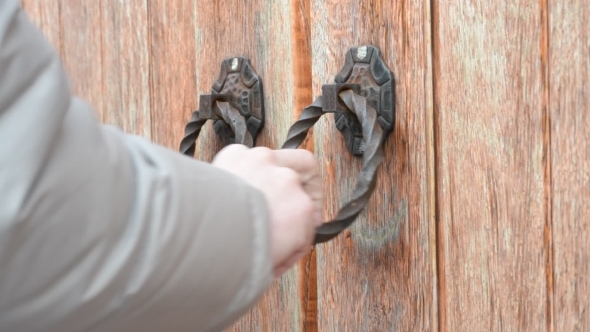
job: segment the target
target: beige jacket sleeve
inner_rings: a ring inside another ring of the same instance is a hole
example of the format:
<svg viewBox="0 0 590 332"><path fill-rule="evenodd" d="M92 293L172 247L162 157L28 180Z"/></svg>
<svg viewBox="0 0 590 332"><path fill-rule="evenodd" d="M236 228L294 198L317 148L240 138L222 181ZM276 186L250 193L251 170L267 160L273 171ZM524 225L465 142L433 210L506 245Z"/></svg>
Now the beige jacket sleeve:
<svg viewBox="0 0 590 332"><path fill-rule="evenodd" d="M262 194L239 179L209 165L98 123L90 106L71 96L68 81L58 57L40 33L29 21L16 0L0 0L0 331L110 331L219 331L230 324L256 302L272 280L269 230L266 201Z"/></svg>

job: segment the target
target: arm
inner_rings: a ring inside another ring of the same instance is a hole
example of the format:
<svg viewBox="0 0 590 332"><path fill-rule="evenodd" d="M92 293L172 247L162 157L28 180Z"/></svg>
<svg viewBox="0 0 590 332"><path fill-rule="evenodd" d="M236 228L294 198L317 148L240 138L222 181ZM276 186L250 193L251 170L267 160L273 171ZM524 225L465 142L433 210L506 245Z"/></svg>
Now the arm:
<svg viewBox="0 0 590 332"><path fill-rule="evenodd" d="M272 279L271 241L267 202L262 192L226 171L194 160L98 123L90 106L71 96L68 81L58 57L26 17L15 0L0 0L0 331L218 331L232 322L260 297Z"/></svg>

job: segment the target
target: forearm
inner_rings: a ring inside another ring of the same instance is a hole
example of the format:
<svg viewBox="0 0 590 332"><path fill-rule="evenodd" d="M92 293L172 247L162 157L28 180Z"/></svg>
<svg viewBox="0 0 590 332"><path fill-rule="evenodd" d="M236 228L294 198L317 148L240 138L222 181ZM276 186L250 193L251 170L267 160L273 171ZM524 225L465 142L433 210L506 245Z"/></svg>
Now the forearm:
<svg viewBox="0 0 590 332"><path fill-rule="evenodd" d="M271 280L270 239L266 202L261 193L228 173L98 123L90 106L72 97L59 59L17 6L17 1L0 0L0 140L0 260L0 330L55 331L89 330L122 331L169 330L181 331L226 323L241 313L260 296Z"/></svg>

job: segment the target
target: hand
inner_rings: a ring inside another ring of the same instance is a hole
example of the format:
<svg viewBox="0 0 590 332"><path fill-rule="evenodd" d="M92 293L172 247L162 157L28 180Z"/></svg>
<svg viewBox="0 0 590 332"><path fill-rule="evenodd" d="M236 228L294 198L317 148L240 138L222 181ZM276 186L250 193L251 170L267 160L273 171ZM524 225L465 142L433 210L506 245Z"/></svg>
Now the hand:
<svg viewBox="0 0 590 332"><path fill-rule="evenodd" d="M271 249L275 276L281 275L306 254L310 250L315 234L315 229L323 223L323 190L317 162L314 155L310 151L299 149L276 150L260 147L250 149L243 145L235 144L222 149L215 157L212 164L237 176L263 192L268 202L271 226Z"/></svg>

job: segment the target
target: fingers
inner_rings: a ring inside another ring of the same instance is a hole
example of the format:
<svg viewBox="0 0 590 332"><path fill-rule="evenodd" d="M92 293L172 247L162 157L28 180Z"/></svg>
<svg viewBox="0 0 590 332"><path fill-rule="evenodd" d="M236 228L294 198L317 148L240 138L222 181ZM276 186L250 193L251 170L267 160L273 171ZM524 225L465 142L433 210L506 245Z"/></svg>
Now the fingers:
<svg viewBox="0 0 590 332"><path fill-rule="evenodd" d="M323 187L316 158L311 152L303 149L294 149L274 150L264 147L249 148L241 144L232 144L221 150L214 158L213 164L221 164L221 167L236 172L235 167L239 165L241 169L276 167L288 169L292 171L297 181L293 181L293 186L300 187L304 193L310 197L314 207L313 215L314 223L317 227L323 223L323 202L324 198ZM251 183L252 177L243 174L247 181ZM264 177L264 171L259 175Z"/></svg>
<svg viewBox="0 0 590 332"><path fill-rule="evenodd" d="M237 156L248 153L256 157L255 159L261 162L272 164L277 166L290 168L300 174L303 182L307 182L318 176L318 169L315 157L311 152L302 149L274 150L264 147L249 148L241 144L233 144L227 146L215 156L214 161L227 155Z"/></svg>
<svg viewBox="0 0 590 332"><path fill-rule="evenodd" d="M279 166L290 168L297 172L300 176L303 188L312 199L315 205L318 210L316 219L323 221L322 213L323 201L323 188L318 166L315 156L309 151L301 149L289 149L287 150L279 150L273 151L276 162Z"/></svg>
<svg viewBox="0 0 590 332"><path fill-rule="evenodd" d="M305 182L309 181L309 179L316 176L318 172L316 160L313 154L309 151L301 149L285 149L281 150L277 150L273 151L276 161L279 166L291 168L300 174Z"/></svg>
<svg viewBox="0 0 590 332"><path fill-rule="evenodd" d="M302 220L308 225L311 221L316 228L323 222L322 216L317 214L318 210L317 204L301 184L300 175L293 169L279 166L272 170L272 178L275 179L275 185L283 190L287 190L291 191L291 197L292 201L286 201L281 203L288 205L286 209L292 216L301 216ZM297 246L308 246L312 244L315 233L314 227L306 227L301 239L298 242Z"/></svg>
<svg viewBox="0 0 590 332"><path fill-rule="evenodd" d="M262 191L267 199L271 226L271 251L276 274L281 274L309 251L314 239L317 226L323 223L322 213L323 209L323 187L319 172L319 167L315 157L311 152L302 149L274 150L263 147L249 148L240 144L232 144L223 149L214 157L213 164L218 167L236 175L246 182Z"/></svg>
<svg viewBox="0 0 590 332"><path fill-rule="evenodd" d="M227 158L235 158L235 156L244 154L245 153L250 149L244 145L240 144L232 144L225 147L216 154L213 159L212 162L214 164L221 162L222 162Z"/></svg>

